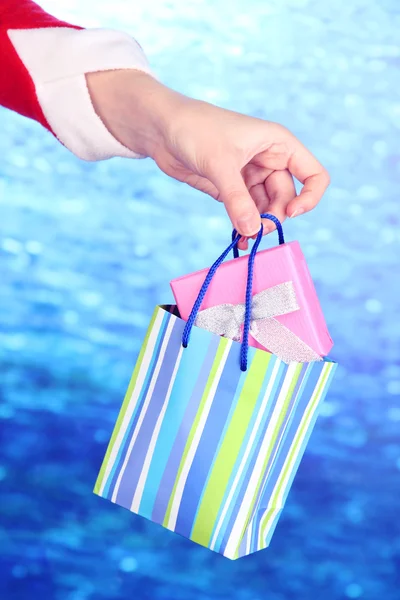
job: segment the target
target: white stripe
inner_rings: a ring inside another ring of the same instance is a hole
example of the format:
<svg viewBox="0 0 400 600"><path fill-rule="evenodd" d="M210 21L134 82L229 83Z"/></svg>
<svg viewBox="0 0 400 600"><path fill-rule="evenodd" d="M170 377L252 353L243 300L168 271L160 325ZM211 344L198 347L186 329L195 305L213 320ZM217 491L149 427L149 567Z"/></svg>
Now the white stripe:
<svg viewBox="0 0 400 600"><path fill-rule="evenodd" d="M99 491L99 495L102 495L109 476L112 471L113 467L133 414L139 399L154 350L165 313L166 312L159 308L150 333L140 369L137 375L137 379L128 403L128 406L118 434L115 440L106 468L102 484Z"/></svg>
<svg viewBox="0 0 400 600"><path fill-rule="evenodd" d="M278 374L281 363L280 359L276 359L269 382L268 383L262 403L255 422L254 426L247 444L245 452L229 492L229 494L225 503L209 548L214 551L216 542L225 519L240 481L248 459L251 452L254 446L254 442L263 419L265 410L268 404L275 381Z"/></svg>
<svg viewBox="0 0 400 600"><path fill-rule="evenodd" d="M149 406L165 354L166 350L171 334L176 319L170 319L168 323L156 365L152 376L147 394L137 423L122 467L119 473L115 487L112 496L112 501L116 503L116 500L120 485L132 452L135 443Z"/></svg>
<svg viewBox="0 0 400 600"><path fill-rule="evenodd" d="M233 342L229 340L224 351L206 400L191 444L176 486L170 514L168 519L167 528L171 530L175 529L177 517L187 478L197 450L216 392L218 384L222 375L229 352Z"/></svg>
<svg viewBox="0 0 400 600"><path fill-rule="evenodd" d="M271 444L271 439L279 418L297 367L298 363L290 363L279 394L276 404L266 431L263 440L246 492L239 510L233 527L226 546L224 554L228 556L234 556L238 545L238 541L246 522L259 481L262 475L263 464L269 448Z"/></svg>
<svg viewBox="0 0 400 600"><path fill-rule="evenodd" d="M326 369L331 367L328 362L323 368L310 401L307 406L304 416L300 424L296 435L287 456L289 456L292 448L301 440L298 452L296 452L289 462L290 467L286 474L284 483L277 497L274 494L283 479L283 475L288 461L284 463L281 474L271 495L271 499L265 511L265 514L260 523L260 530L265 539L267 537L269 529L263 530L266 525L268 512L272 508L281 510L283 507L283 498L295 464L298 457L302 449L302 444L308 432L310 424L315 413L319 406L319 401L327 384L323 385L318 395L318 390L323 378L326 373ZM306 426L301 434L301 430L304 423L306 423ZM270 525L274 522L271 518ZM315 407L312 406L315 401Z"/></svg>
<svg viewBox="0 0 400 600"><path fill-rule="evenodd" d="M145 458L143 466L131 505L131 511L138 512L143 493L151 462L154 452L161 427L167 408L180 364L183 350L184 350L183 346L181 345L170 381L165 399L157 420Z"/></svg>

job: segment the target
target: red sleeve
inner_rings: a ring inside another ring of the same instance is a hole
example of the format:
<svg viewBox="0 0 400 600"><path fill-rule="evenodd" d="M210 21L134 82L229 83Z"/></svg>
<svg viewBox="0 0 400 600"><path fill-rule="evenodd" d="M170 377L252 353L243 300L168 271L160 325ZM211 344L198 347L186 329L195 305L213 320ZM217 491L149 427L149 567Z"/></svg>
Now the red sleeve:
<svg viewBox="0 0 400 600"><path fill-rule="evenodd" d="M0 105L8 108L37 121L51 131L50 127L43 113L37 98L34 84L27 70L15 50L8 36L8 31L12 29L31 29L53 27L68 27L77 29L81 28L62 21L48 14L32 0L0 0Z"/></svg>

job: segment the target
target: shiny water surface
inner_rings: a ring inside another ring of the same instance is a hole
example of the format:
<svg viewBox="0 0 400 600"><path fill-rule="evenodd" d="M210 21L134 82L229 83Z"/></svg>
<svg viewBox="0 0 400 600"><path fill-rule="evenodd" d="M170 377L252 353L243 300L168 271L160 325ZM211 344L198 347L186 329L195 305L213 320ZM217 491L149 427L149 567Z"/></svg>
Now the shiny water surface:
<svg viewBox="0 0 400 600"><path fill-rule="evenodd" d="M79 161L36 124L4 110L0 111L0 420L1 433L0 456L0 599L97 600L109 599L194 600L347 600L398 600L400 596L400 533L398 501L400 488L400 378L399 255L400 11L396 0L337 0L331 4L312 0L188 0L155 0L150 3L96 0L48 0L42 5L62 18L88 26L122 28L134 34L142 43L159 78L180 91L236 110L283 123L294 131L330 170L333 183L317 211L286 224L286 238L299 240L307 257L335 344L332 357L341 364L269 550L232 563L91 494L94 482L154 304L171 300L168 283L171 278L211 264L229 239L229 224L220 205L161 174L150 161L113 160L92 165Z"/></svg>

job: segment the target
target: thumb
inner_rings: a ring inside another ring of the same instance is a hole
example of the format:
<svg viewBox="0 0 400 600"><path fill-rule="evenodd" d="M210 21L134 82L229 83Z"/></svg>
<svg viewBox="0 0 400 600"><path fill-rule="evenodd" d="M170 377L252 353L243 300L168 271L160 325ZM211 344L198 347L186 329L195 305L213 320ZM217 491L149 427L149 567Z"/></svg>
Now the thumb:
<svg viewBox="0 0 400 600"><path fill-rule="evenodd" d="M219 193L219 199L224 205L234 227L242 236L251 237L259 232L261 225L261 220L259 212L249 192L239 171L232 171L228 172L222 170L213 178L213 182Z"/></svg>

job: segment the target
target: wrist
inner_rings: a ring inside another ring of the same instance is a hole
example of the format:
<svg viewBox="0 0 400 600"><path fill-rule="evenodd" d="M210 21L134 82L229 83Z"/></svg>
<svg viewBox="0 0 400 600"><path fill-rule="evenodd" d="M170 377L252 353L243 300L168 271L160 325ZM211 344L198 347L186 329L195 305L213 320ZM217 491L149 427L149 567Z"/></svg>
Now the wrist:
<svg viewBox="0 0 400 600"><path fill-rule="evenodd" d="M125 70L115 70L90 73L86 75L87 85L95 111L112 135L122 144L141 156L154 158L157 151L164 142L168 135L168 130L186 97L171 90L150 75L140 71L127 69Z"/></svg>

